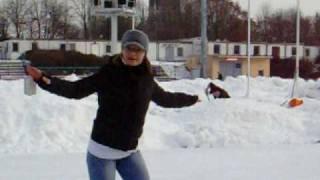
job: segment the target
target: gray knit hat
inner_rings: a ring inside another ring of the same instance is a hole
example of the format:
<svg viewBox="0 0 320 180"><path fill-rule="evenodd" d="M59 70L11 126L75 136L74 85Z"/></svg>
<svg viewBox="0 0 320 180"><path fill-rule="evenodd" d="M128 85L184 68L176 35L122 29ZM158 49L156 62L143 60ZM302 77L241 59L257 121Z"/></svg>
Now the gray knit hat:
<svg viewBox="0 0 320 180"><path fill-rule="evenodd" d="M146 50L144 51L148 51L149 38L148 37L145 33L139 30L127 30L122 37L121 41L122 45L122 48L124 48L128 46L129 45L136 45L140 47L140 48Z"/></svg>

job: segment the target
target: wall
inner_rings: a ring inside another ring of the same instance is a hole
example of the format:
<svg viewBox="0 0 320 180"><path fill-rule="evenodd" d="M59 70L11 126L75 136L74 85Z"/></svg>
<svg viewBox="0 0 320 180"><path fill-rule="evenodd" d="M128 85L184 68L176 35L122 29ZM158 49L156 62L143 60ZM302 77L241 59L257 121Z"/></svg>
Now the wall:
<svg viewBox="0 0 320 180"><path fill-rule="evenodd" d="M208 59L208 64L207 68L208 67L207 71L208 73L208 77L212 79L217 79L218 77L218 73L220 70L219 61L221 60L216 59L212 56L209 56Z"/></svg>
<svg viewBox="0 0 320 180"><path fill-rule="evenodd" d="M227 53L227 43L223 42L208 42L208 55L215 55L214 51L214 47L215 45L219 45L220 47L220 55L226 55Z"/></svg>
<svg viewBox="0 0 320 180"><path fill-rule="evenodd" d="M254 77L258 76L259 69L264 71L264 76L269 77L270 75L270 61L268 57L260 57L258 58L252 58L251 61L251 76ZM229 56L209 56L208 59L208 77L213 78L211 79L216 79L218 78L218 74L220 71L220 62L225 61L224 59ZM241 64L241 73L242 75L246 75L247 73L247 65L248 67L247 59L242 57L236 57L240 60L234 62L240 62Z"/></svg>
<svg viewBox="0 0 320 180"><path fill-rule="evenodd" d="M82 53L87 54L94 54L98 56L111 55L113 54L106 52L106 46L111 45L111 41L92 41L70 40L24 40L13 39L0 42L2 49L2 57L9 59L15 59L21 55L25 51L31 50L32 46L32 42L37 42L40 49L60 49L60 44L66 44L67 50L70 44L75 44L76 50ZM201 46L200 45L200 40L196 38L187 40L171 41L150 42L148 56L150 61L155 62L156 60L163 61L171 60L184 62L191 55L200 55ZM296 46L293 44L273 44L257 43L253 43L251 47L251 54L255 53L254 52L254 46L260 46L260 55L265 56L265 55L272 56L272 47L280 47L280 58L289 58L292 56L291 52L291 48ZM239 44L241 48L240 55L245 56L247 53L247 43L215 42L208 42L208 55L213 55L213 48L215 44L220 45L220 55L233 55L234 46ZM306 47L310 49L310 55L309 59L313 60L320 54L319 47L315 46L300 46L299 50L300 52L300 57L304 56ZM169 59L166 56L166 47L171 46L173 47L173 57ZM19 52L12 52L12 42L19 42ZM177 54L178 48L183 48L183 56L179 57ZM121 52L121 45L118 41L117 48ZM8 49L7 53L4 52ZM267 48L268 52L265 52Z"/></svg>
<svg viewBox="0 0 320 180"><path fill-rule="evenodd" d="M320 54L320 48L319 47L311 46L305 46L305 50L306 48L310 49L310 56L305 58L312 60L310 61L314 61Z"/></svg>
<svg viewBox="0 0 320 180"><path fill-rule="evenodd" d="M285 49L286 51L286 55L283 57L291 58L289 57L294 57L295 59L295 55L292 54L292 48L294 48L297 46L294 44L287 44L285 48L287 49ZM302 58L304 54L304 50L303 46L299 46L299 51L296 50L297 53L299 53L299 57Z"/></svg>
<svg viewBox="0 0 320 180"><path fill-rule="evenodd" d="M270 77L270 60L265 58L253 58L251 61L251 75L252 77L256 77L259 76L258 72L260 71L258 70L263 70L265 78L266 77ZM247 70L248 62L247 60L242 60L242 74L245 75L247 74Z"/></svg>
<svg viewBox="0 0 320 180"><path fill-rule="evenodd" d="M257 46L260 48L260 53L257 55L262 56L266 56L267 54L267 48L266 50L267 45L266 44L254 43L251 45L251 51L250 49L251 55L254 55L254 47Z"/></svg>
<svg viewBox="0 0 320 180"><path fill-rule="evenodd" d="M247 54L247 45L243 43L228 43L228 54L226 55L235 55L234 52L235 46L238 45L240 46L240 54L238 54L243 56Z"/></svg>

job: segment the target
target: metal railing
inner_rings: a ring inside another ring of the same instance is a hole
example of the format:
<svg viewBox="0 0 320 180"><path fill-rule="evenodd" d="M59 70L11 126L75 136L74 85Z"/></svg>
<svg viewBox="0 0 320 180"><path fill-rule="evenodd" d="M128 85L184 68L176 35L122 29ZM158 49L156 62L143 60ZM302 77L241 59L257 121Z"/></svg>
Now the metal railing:
<svg viewBox="0 0 320 180"><path fill-rule="evenodd" d="M25 72L24 67L26 64L30 64L30 62L26 60L1 60L0 63L0 79L7 80L23 79L26 75ZM49 74L56 76L64 76L73 73L75 73L79 75L90 74L98 71L101 67L99 66L37 66L37 68ZM159 80L160 81L165 81L174 80L176 79L169 76L168 76L166 72L159 66L157 67L153 67L153 72L155 76L155 78Z"/></svg>
<svg viewBox="0 0 320 180"><path fill-rule="evenodd" d="M29 63L29 61L23 60L1 60L0 63L0 79L7 79L5 80L18 79L22 78L26 75L25 74L24 66Z"/></svg>

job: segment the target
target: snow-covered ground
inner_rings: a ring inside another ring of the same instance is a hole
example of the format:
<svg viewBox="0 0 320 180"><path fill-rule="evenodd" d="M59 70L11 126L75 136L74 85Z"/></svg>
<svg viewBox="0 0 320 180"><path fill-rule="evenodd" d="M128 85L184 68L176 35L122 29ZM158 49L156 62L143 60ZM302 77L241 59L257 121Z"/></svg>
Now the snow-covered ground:
<svg viewBox="0 0 320 180"><path fill-rule="evenodd" d="M191 107L176 109L168 109L160 107L152 103L149 109L143 135L139 146L143 153L153 180L210 180L214 179L225 180L259 180L263 179L296 180L312 180L320 179L320 144L316 143L320 138L320 81L309 81L299 80L296 94L304 100L304 105L295 108L291 108L281 105L287 98L291 90L292 81L278 78L255 78L250 81L251 86L249 98L244 97L246 90L246 77L228 78L224 81L212 81L227 90L232 97L231 99L214 99L208 100L203 91L210 79L181 80L160 83L161 86L170 91L180 91L199 95L202 101ZM83 180L88 179L85 162L86 148L97 106L97 98L95 94L81 100L72 100L56 96L38 88L35 96L27 96L23 94L23 80L9 81L0 81L0 180L18 180L22 179L35 180ZM68 80L76 80L76 76L68 76Z"/></svg>

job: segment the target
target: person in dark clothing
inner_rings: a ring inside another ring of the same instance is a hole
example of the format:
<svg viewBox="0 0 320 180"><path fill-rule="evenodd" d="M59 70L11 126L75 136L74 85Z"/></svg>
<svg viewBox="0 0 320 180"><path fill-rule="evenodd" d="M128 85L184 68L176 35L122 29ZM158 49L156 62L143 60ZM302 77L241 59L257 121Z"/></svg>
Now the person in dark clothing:
<svg viewBox="0 0 320 180"><path fill-rule="evenodd" d="M219 71L218 75L218 79L222 81L223 79L223 77L221 73Z"/></svg>
<svg viewBox="0 0 320 180"><path fill-rule="evenodd" d="M214 83L210 82L207 87L206 90L205 89L207 95L211 94L215 99L218 98L230 98L230 97L226 90L225 90L220 87L215 85Z"/></svg>
<svg viewBox="0 0 320 180"><path fill-rule="evenodd" d="M146 55L148 50L148 38L146 34L138 30L129 30L123 36L121 41L122 45L121 54L111 57L107 64L102 67L100 71L90 76L74 82L67 81L52 77L31 66L27 66L27 72L41 88L58 95L69 98L80 99L94 93L97 93L98 99L98 108L89 143L87 157L87 162L90 180L114 180L116 169L124 180L149 180L148 172L141 154L137 147L139 139L142 134L146 115L150 101L154 102L159 106L171 108L178 108L192 105L199 101L198 96L177 92L168 92L160 87L153 77L150 64Z"/></svg>

